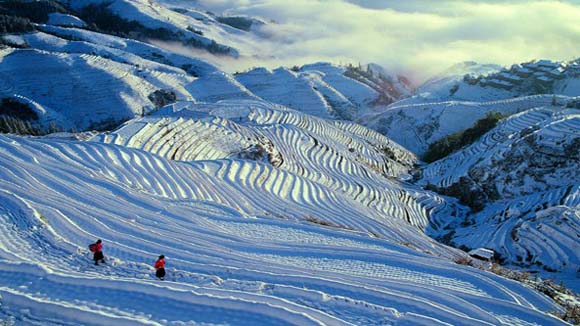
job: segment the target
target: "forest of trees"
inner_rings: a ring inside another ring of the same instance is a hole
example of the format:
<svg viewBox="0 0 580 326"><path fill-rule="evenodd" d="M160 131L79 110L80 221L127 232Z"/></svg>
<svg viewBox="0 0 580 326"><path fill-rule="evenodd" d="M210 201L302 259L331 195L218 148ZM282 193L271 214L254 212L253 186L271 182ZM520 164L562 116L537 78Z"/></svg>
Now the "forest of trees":
<svg viewBox="0 0 580 326"><path fill-rule="evenodd" d="M461 132L452 134L431 144L423 159L426 162L430 163L445 157L458 150L474 142L487 132L492 129L497 125L497 122L503 118L502 114L496 112L492 112L487 114L484 118L477 121L475 125Z"/></svg>

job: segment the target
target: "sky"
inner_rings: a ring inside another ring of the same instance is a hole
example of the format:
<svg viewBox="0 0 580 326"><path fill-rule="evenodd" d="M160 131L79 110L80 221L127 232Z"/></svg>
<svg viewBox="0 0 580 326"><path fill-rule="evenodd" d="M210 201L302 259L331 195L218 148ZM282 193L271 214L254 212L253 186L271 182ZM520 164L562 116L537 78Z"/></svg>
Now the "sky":
<svg viewBox="0 0 580 326"><path fill-rule="evenodd" d="M278 63L283 65L300 64L315 61L378 63L392 70L403 72L415 79L421 79L441 71L458 62L469 61L507 65L539 58L570 60L580 57L580 0L561 1L479 0L474 1L446 0L272 0L192 0L199 6L217 13L257 16L276 23L265 24L258 32L264 39L259 45L272 57L266 66Z"/></svg>

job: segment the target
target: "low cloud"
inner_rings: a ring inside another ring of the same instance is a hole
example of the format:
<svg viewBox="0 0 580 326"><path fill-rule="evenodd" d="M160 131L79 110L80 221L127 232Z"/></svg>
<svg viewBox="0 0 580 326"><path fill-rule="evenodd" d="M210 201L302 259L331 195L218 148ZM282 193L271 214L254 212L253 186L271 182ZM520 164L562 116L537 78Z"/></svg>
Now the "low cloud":
<svg viewBox="0 0 580 326"><path fill-rule="evenodd" d="M397 1L391 0L292 0L197 0L196 5L220 13L232 15L248 15L276 21L261 27L258 33L264 37L259 42L259 48L241 49L250 59L246 64L271 66L277 64L300 64L321 60L336 62L376 62L388 68L406 73L421 79L438 72L457 62L472 60L483 63L509 64L539 58L566 60L580 57L580 3L576 1L503 1L499 0L475 1L445 0L436 1L420 0ZM268 57L260 56L267 52Z"/></svg>

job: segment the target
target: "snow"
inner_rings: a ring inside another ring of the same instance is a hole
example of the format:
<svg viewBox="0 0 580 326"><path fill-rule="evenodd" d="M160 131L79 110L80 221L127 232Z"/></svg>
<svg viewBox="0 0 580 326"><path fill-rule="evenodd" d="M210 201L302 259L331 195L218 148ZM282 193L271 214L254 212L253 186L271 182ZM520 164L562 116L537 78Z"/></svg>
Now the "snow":
<svg viewBox="0 0 580 326"><path fill-rule="evenodd" d="M388 234L375 239L363 232L372 221L373 209L326 186L315 184L293 173L275 170L262 164L233 160L218 160L189 162L171 161L152 153L117 145L56 139L37 139L0 135L1 179L0 231L5 239L0 247L0 291L4 313L23 323L34 320L46 323L97 325L103 322L122 325L200 324L305 325L399 324L436 325L469 323L475 325L513 325L513 319L520 325L561 325L565 323L540 311L557 309L549 300L527 288L484 271L461 266L405 247ZM90 266L86 245L98 237L103 239L108 265ZM169 276L166 282L155 281L150 266L160 252L167 257ZM354 227L353 231L308 223L301 219L310 214L331 221L341 221ZM433 252L445 253L448 249L423 237L412 240L415 244L428 243ZM301 183L309 192L292 192ZM398 232L412 228L399 223Z"/></svg>
<svg viewBox="0 0 580 326"><path fill-rule="evenodd" d="M486 75L499 71L502 67L494 64L479 64L475 62L465 62L454 65L437 75L429 79L417 88L416 94L421 94L426 97L431 98L440 98L449 96L449 89L460 82L466 74L473 75L473 76Z"/></svg>
<svg viewBox="0 0 580 326"><path fill-rule="evenodd" d="M360 117L355 121L387 136L419 156L425 154L430 144L451 134L462 131L473 126L479 120L485 117L487 113L496 112L508 115L526 110L551 104L554 99L554 95L538 95L505 100L482 102L450 101L436 101L432 102L422 101L418 102L411 99L397 102L384 109L378 110ZM562 102L566 102L569 98L559 96L555 98Z"/></svg>
<svg viewBox="0 0 580 326"><path fill-rule="evenodd" d="M372 101L378 99L379 93L368 85L344 75L346 68L322 62L303 66L296 71L281 67L271 71L264 68L258 68L242 73L237 74L235 78L253 93L263 99L279 104L313 115L324 118L334 118L351 120L369 110Z"/></svg>
<svg viewBox="0 0 580 326"><path fill-rule="evenodd" d="M135 21L150 29L163 29L173 32L173 36L165 41L187 42L189 40L194 40L208 46L213 41L218 44L229 48L227 55L238 57L242 55L261 55L261 50L257 43L257 34L246 32L218 22L215 18L191 7L187 3L181 2L170 7L158 1L136 0L117 0L113 1L91 0L71 1L72 7L77 10L91 4L105 5L110 11L126 20Z"/></svg>
<svg viewBox="0 0 580 326"><path fill-rule="evenodd" d="M114 49L121 50L122 56L128 56L135 55L147 60L163 63L177 67L191 66L191 68L183 70L194 72L196 75L201 76L212 73L219 69L200 58L190 57L165 50L161 48L143 42L90 31L82 29L72 28L68 28L46 25L40 25L39 28L46 33L51 34L59 38L79 40L78 42L83 42L90 43L92 48L101 51L108 51L104 54L111 55L107 52L115 53ZM114 61L115 56L110 55ZM82 52L88 54L91 52ZM72 44L75 44L73 40Z"/></svg>
<svg viewBox="0 0 580 326"><path fill-rule="evenodd" d="M81 28L86 27L86 23L77 17L72 15L59 13L55 12L56 13L52 13L48 14L48 20L47 24L53 25L75 27L79 27Z"/></svg>
<svg viewBox="0 0 580 326"><path fill-rule="evenodd" d="M66 130L91 128L106 121L127 119L152 109L153 105L148 98L149 94L160 88L182 88L181 96L187 98L188 94L182 87L194 79L184 75L168 74L161 72L140 72L134 66L120 63L94 55L57 53L34 50L12 50L2 52L0 71L1 94L6 97L16 95L30 99L42 107L46 114L42 119L47 124L51 122ZM34 67L26 63L35 62Z"/></svg>

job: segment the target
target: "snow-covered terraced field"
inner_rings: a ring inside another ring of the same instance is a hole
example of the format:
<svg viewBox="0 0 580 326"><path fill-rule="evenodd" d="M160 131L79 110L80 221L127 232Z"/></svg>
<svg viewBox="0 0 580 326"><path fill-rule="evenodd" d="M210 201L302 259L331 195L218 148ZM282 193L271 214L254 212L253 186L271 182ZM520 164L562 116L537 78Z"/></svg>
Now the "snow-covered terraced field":
<svg viewBox="0 0 580 326"><path fill-rule="evenodd" d="M170 160L150 152L112 144L81 142L59 138L30 138L0 135L0 276L1 316L25 324L60 325L453 325L566 325L545 312L559 309L549 299L525 287L487 272L455 264L438 256L457 255L450 249L436 243L402 220L384 216L392 229L374 236L368 233L382 213L342 193L298 175L263 163L233 159L189 162ZM108 264L92 266L86 247L97 238L103 238ZM169 277L163 282L154 279L151 265L159 253L167 256ZM420 247L430 247L431 256L403 245L396 235L406 235L415 234L409 242ZM303 216L311 216L339 225L352 225L354 230L305 222Z"/></svg>
<svg viewBox="0 0 580 326"><path fill-rule="evenodd" d="M150 44L131 39L124 38L83 29L73 28L66 28L50 25L39 25L38 27L43 33L53 35L57 39L52 39L40 33L26 34L22 36L25 41L30 42L29 45L35 48L44 49L49 46L50 51L60 51L76 53L79 51L86 54L86 49L90 49L99 53L103 53L112 60L118 60L123 63L129 61L135 56L148 60L175 67L180 68L197 76L203 76L218 71L218 68L199 58L178 54Z"/></svg>
<svg viewBox="0 0 580 326"><path fill-rule="evenodd" d="M190 43L194 42L198 44L200 48L207 47L213 43L218 44L223 48L221 55L228 55L236 57L240 54L238 48L239 46L249 50L252 38L247 33L227 25L220 23L209 15L204 15L200 12L204 19L185 14L185 10L176 10L158 2L143 0L115 0L111 1L93 0L76 0L69 3L74 10L81 10L89 5L96 5L117 16L127 21L135 22L148 29L166 31L166 41ZM192 9L186 10L193 13Z"/></svg>
<svg viewBox="0 0 580 326"><path fill-rule="evenodd" d="M308 114L324 118L336 118L350 120L367 110L373 100L377 99L379 93L370 87L360 82L345 76L345 68L323 63L305 66L295 71L285 68L278 68L272 71L264 68L257 68L235 76L238 81L255 94L268 101L286 106Z"/></svg>
<svg viewBox="0 0 580 326"><path fill-rule="evenodd" d="M485 209L469 216L467 225L460 226L464 218L458 214L456 219L440 219L435 224L440 226L439 233L455 230L453 241L458 245L464 245L471 248L485 247L494 249L509 263L519 266L536 268L542 270L563 272L563 277L575 279L580 265L580 256L577 249L580 245L580 229L578 208L580 204L579 152L580 144L580 112L576 109L567 109L559 107L543 107L525 111L509 117L475 143L443 159L431 164L424 169L421 184L429 183L440 188L449 188L463 183L466 191L471 187L479 187L495 195L490 197ZM575 289L580 288L577 280L567 283ZM436 220L444 215L432 215Z"/></svg>
<svg viewBox="0 0 580 326"><path fill-rule="evenodd" d="M31 325L478 325L541 326L566 324L549 313L563 310L549 298L529 288L486 271L453 263L468 259L466 253L434 241L437 237L459 246L491 248L512 266L560 273L551 275L579 290L580 204L580 111L563 107L572 97L543 95L516 98L513 92L462 84L452 95L449 91L462 77L432 79L417 95L382 107L412 93L408 80L376 65L354 67L320 63L270 70L263 67L232 75L205 61L220 62L210 51L226 54L227 70L237 66L231 57L262 59L270 22L252 17L222 17L195 8L196 2L135 0L79 0L33 24L34 32L2 35L0 42L8 44L0 50L0 92L4 115L24 104L40 117L39 124L70 130L107 129L129 120L111 132L60 133L42 137L0 136L0 324ZM425 167L418 184L411 184L418 160L432 142L470 127L489 112L511 115L477 142L448 157ZM468 179L472 188L489 197L477 213L456 199L421 189L428 184L443 191ZM90 3L132 22L135 32L105 21L98 29L73 15ZM108 264L93 266L87 245L102 238ZM160 253L168 258L168 278L163 282L154 277L153 263ZM556 81L556 94L578 96L577 79ZM97 30L138 39L108 35Z"/></svg>
<svg viewBox="0 0 580 326"><path fill-rule="evenodd" d="M534 108L548 106L552 104L554 100L560 105L566 103L569 97L548 95L536 95L511 99L483 102L471 102L449 101L424 103L413 98L394 103L385 109L370 113L355 120L361 124L385 135L417 155L421 156L425 154L430 144L451 134L462 131L473 126L479 120L485 117L487 113L497 112L506 116Z"/></svg>
<svg viewBox="0 0 580 326"><path fill-rule="evenodd" d="M180 103L159 112L153 116L129 122L116 131L99 135L94 140L143 149L169 159L182 160L209 160L242 157L266 162L274 166L335 190L367 206L373 207L387 216L402 219L423 229L429 224L429 215L426 206L433 203L434 199L409 186L409 190L398 181L391 179L407 174L414 161L414 156L383 136L364 127L342 122L334 123L262 102L222 102L217 104L194 104ZM262 179L271 177L272 172L266 171L258 179L258 186L262 185ZM297 184L296 189L309 197L307 191ZM388 223L389 219L381 217L382 223Z"/></svg>
<svg viewBox="0 0 580 326"><path fill-rule="evenodd" d="M496 182L502 198L524 195L570 184L580 183L576 172L579 165L577 157L565 153L567 146L573 146L574 139L580 139L580 111L573 109L565 109L554 107L543 107L529 110L512 116L504 121L473 144L439 161L432 163L424 169L422 183L430 183L440 187L448 187L463 177L469 176L480 181L501 178L503 182ZM486 170L486 176L475 176L475 169ZM522 175L529 175L529 180L523 180ZM531 152L535 152L536 156L528 156Z"/></svg>
<svg viewBox="0 0 580 326"><path fill-rule="evenodd" d="M266 100L270 101L317 116L325 118L336 116L336 114L330 105L321 94L314 89L312 84L309 80L286 68L279 68L271 72L264 68L258 68L245 73L236 75L236 79L255 94Z"/></svg>
<svg viewBox="0 0 580 326"><path fill-rule="evenodd" d="M94 128L106 122L125 120L153 109L154 105L147 97L158 89L173 88L184 99L191 98L182 86L195 79L182 73L157 72L152 70L141 70L132 65L119 63L99 56L87 54L70 54L59 52L49 52L38 50L25 50L5 49L0 52L0 82L2 89L0 93L3 97L22 96L34 101L43 107L45 114L39 117L47 126L51 122L64 129L79 129Z"/></svg>
<svg viewBox="0 0 580 326"><path fill-rule="evenodd" d="M454 240L458 245L462 244L471 247L484 247L491 248L500 253L507 262L519 266L527 267L531 266L541 270L562 272L558 278L567 280L567 286L577 290L580 286L575 276L580 265L580 254L576 249L580 244L580 212L578 208L580 204L580 187L576 185L546 192L522 197L509 201L502 201L494 203L484 210L472 216L477 225L457 229ZM550 277L555 277L553 273Z"/></svg>

